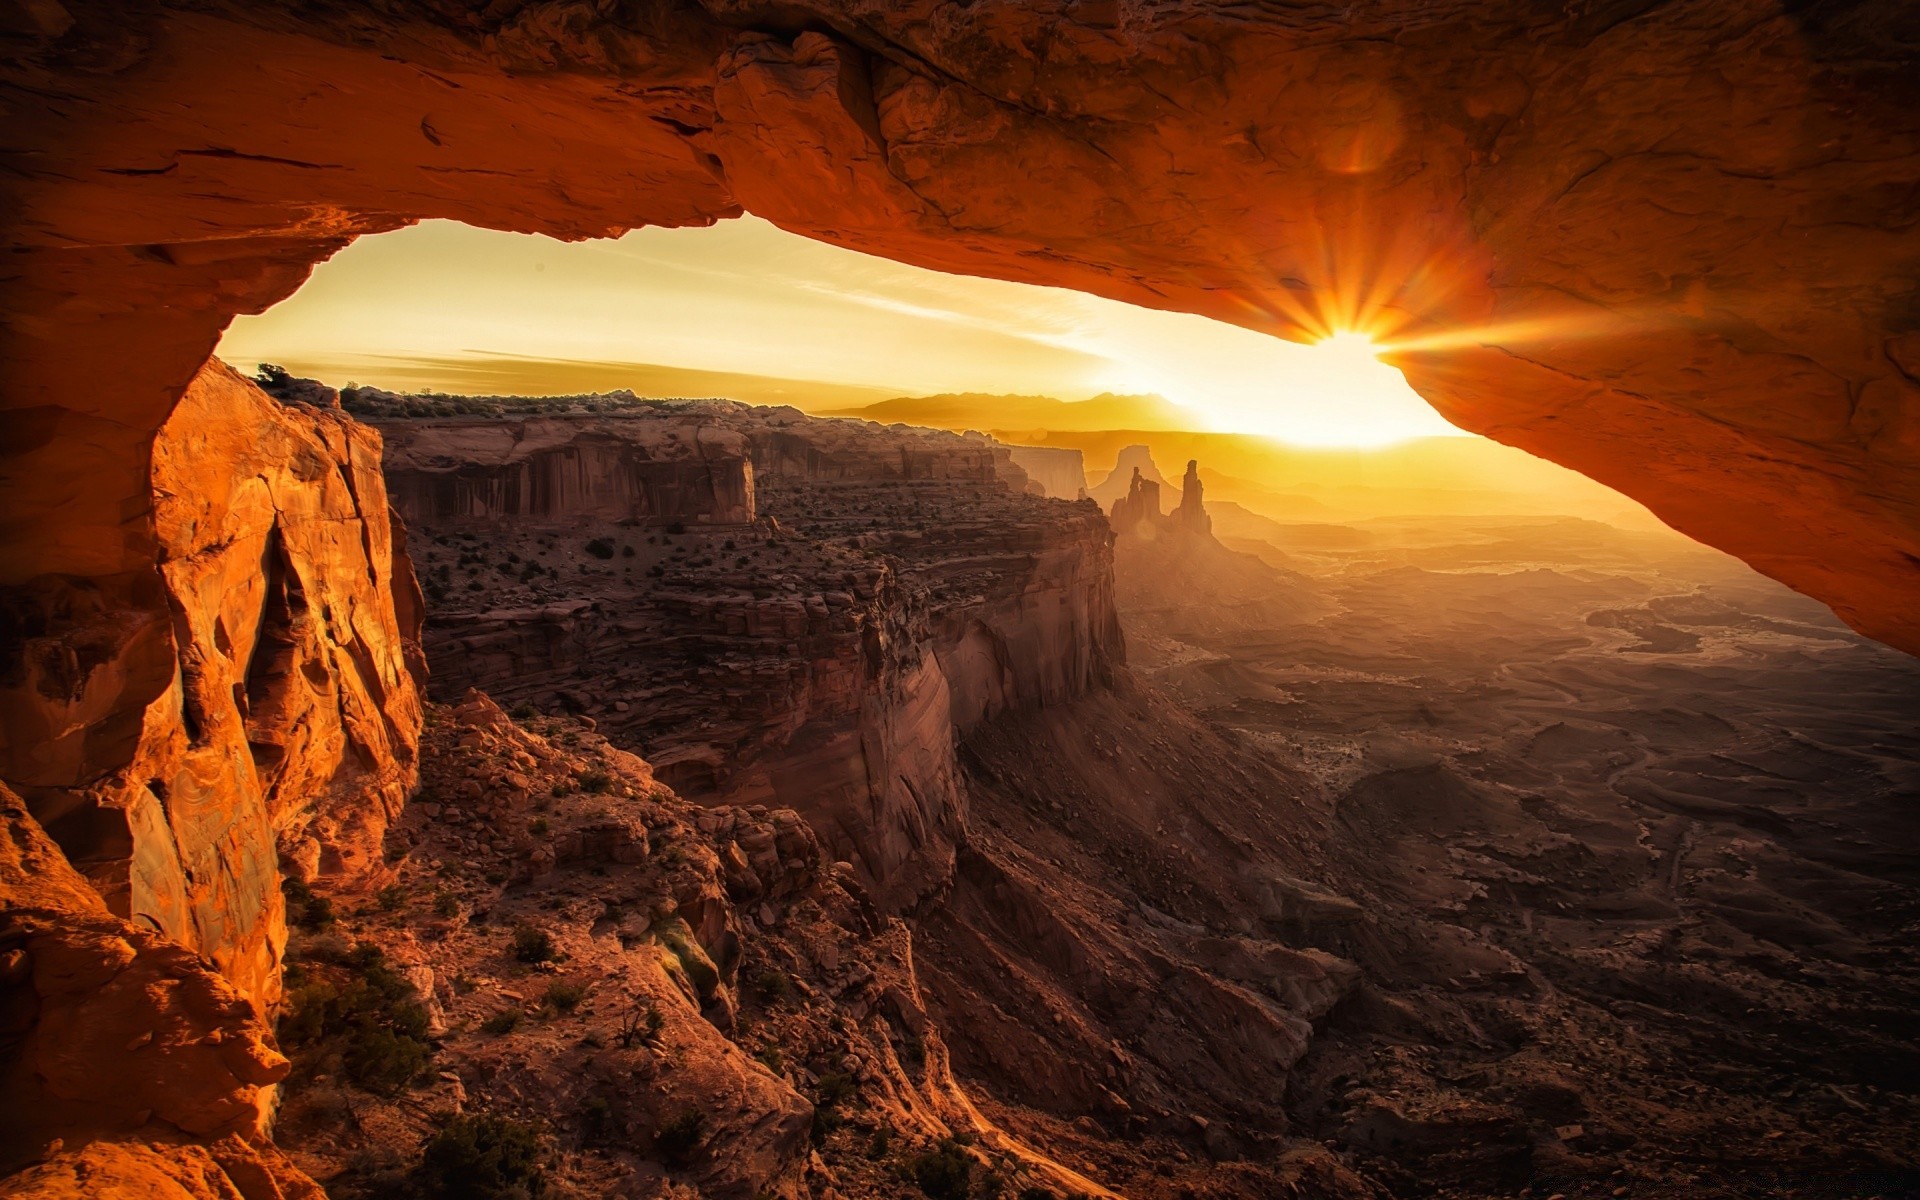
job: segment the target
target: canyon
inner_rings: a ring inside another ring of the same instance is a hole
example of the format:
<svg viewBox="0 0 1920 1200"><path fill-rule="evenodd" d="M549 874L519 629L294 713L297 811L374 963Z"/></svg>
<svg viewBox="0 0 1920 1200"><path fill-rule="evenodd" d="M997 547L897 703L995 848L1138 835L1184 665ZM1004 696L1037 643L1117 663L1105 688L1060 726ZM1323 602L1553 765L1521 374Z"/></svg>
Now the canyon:
<svg viewBox="0 0 1920 1200"><path fill-rule="evenodd" d="M0 1196L462 1194L475 1171L592 1194L857 1197L991 1187L1034 1195L1374 1196L1517 1191L1728 1197L1821 1184L1857 1196L1912 1194L1911 667L1744 574L1660 559L1580 525L1370 526L1342 539L1193 503L1169 524L1145 487L1081 502L1072 464L970 437L694 402L592 396L563 411L433 411L434 398L271 395L208 356L229 319L273 305L351 240L433 217L575 240L756 213L793 232L932 268L1063 286L1310 340L1358 327L1449 420L1603 481L1900 652L1920 652L1920 335L1914 278L1920 33L1908 4L1363 4L1323 12L1208 3L539 2L333 10L59 0L6 13L8 267L0 281ZM1518 591L1555 615L1536 625L1498 611ZM1586 689L1619 698L1599 719L1567 704ZM1458 560L1526 565L1495 585ZM1173 586L1204 568L1212 599Z"/></svg>
<svg viewBox="0 0 1920 1200"><path fill-rule="evenodd" d="M1193 462L1171 513L1152 496L1150 450L1109 518L1092 501L1049 498L994 440L713 401L408 397L266 377L276 396L211 363L154 454L179 603L173 686L151 708L139 762L209 741L253 774L204 776L195 802L227 823L129 824L118 860L71 832L124 817L122 784L7 798L5 1104L13 1112L0 1195L318 1196L457 1194L479 1162L565 1193L649 1196L1123 1195L1133 1197L1512 1195L1522 1188L1728 1198L1820 1178L1861 1197L1911 1189L1911 1040L1899 1032L1913 965L1899 933L1914 902L1902 804L1915 787L1909 713L1920 673L1717 555L1546 524L1536 550L1564 565L1502 576L1527 525L1286 526L1222 536ZM190 862L188 914L167 928L112 881L151 860ZM1672 655L1700 655L1697 699L1654 702ZM1604 679L1619 712L1564 703ZM1381 619L1402 630L1404 652L1372 646ZM1829 672L1831 699L1794 707Z"/></svg>

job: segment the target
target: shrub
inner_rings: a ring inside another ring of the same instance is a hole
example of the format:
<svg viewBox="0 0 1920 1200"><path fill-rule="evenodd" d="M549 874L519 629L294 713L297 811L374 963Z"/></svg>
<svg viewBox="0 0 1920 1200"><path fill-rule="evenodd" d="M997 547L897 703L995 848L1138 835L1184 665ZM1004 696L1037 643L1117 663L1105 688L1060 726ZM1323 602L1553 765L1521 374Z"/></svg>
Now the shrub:
<svg viewBox="0 0 1920 1200"><path fill-rule="evenodd" d="M684 1165L691 1160L704 1135L707 1115L696 1108L687 1108L663 1125L655 1133L654 1144L664 1160L672 1165Z"/></svg>
<svg viewBox="0 0 1920 1200"><path fill-rule="evenodd" d="M820 1078L818 1086L817 1105L828 1107L836 1106L853 1096L857 1090L857 1085L850 1075L840 1072L832 1072Z"/></svg>
<svg viewBox="0 0 1920 1200"><path fill-rule="evenodd" d="M1036 1186L1026 1186L1018 1193L1018 1200L1059 1200L1057 1194L1047 1188Z"/></svg>
<svg viewBox="0 0 1920 1200"><path fill-rule="evenodd" d="M289 877L284 880L282 887L287 906L287 918L290 923L302 928L312 930L323 930L336 920L331 903L326 897L315 895L304 881Z"/></svg>
<svg viewBox="0 0 1920 1200"><path fill-rule="evenodd" d="M453 917L459 914L459 903L457 897L451 892L443 892L436 897L434 908L435 913L442 917Z"/></svg>
<svg viewBox="0 0 1920 1200"><path fill-rule="evenodd" d="M642 1008L637 1005L630 1010L617 1037L621 1047L630 1049L637 1044L656 1045L663 1025L663 1018L655 1006L649 1004Z"/></svg>
<svg viewBox="0 0 1920 1200"><path fill-rule="evenodd" d="M972 1190L973 1161L954 1139L943 1139L933 1148L914 1156L908 1165L909 1173L922 1192L932 1200L968 1200Z"/></svg>
<svg viewBox="0 0 1920 1200"><path fill-rule="evenodd" d="M376 896L376 905L381 912L393 912L398 910L404 902L406 897L406 890L402 885L392 884L380 889Z"/></svg>
<svg viewBox="0 0 1920 1200"><path fill-rule="evenodd" d="M624 557L634 557L636 553L634 546L630 545L623 545L621 549L621 555Z"/></svg>
<svg viewBox="0 0 1920 1200"><path fill-rule="evenodd" d="M754 1057L771 1071L778 1074L784 1071L784 1054L778 1045L769 1044L757 1051Z"/></svg>
<svg viewBox="0 0 1920 1200"><path fill-rule="evenodd" d="M425 1147L421 1171L426 1193L449 1200L524 1200L544 1194L545 1182L540 1166L540 1140L538 1130L531 1125L494 1115L464 1116L452 1117Z"/></svg>
<svg viewBox="0 0 1920 1200"><path fill-rule="evenodd" d="M522 702L511 709L510 716L516 720L527 720L538 716L537 711L530 702Z"/></svg>
<svg viewBox="0 0 1920 1200"><path fill-rule="evenodd" d="M788 996L791 990L791 982L785 973L769 968L757 974L753 981L753 989L756 996L770 1004L776 1003Z"/></svg>
<svg viewBox="0 0 1920 1200"><path fill-rule="evenodd" d="M615 548L611 540L604 538L595 538L586 543L586 551L594 557L604 560L614 558Z"/></svg>
<svg viewBox="0 0 1920 1200"><path fill-rule="evenodd" d="M482 1031L493 1036L503 1036L517 1029L522 1019L522 1013L517 1009L507 1009L488 1018L481 1025Z"/></svg>
<svg viewBox="0 0 1920 1200"><path fill-rule="evenodd" d="M512 953L517 960L531 964L552 961L556 953L551 935L545 931L531 926L522 925L515 928L512 940Z"/></svg>
<svg viewBox="0 0 1920 1200"><path fill-rule="evenodd" d="M561 1013L572 1013L585 997L587 989L583 986L555 980L548 988L544 996L544 1003Z"/></svg>
<svg viewBox="0 0 1920 1200"><path fill-rule="evenodd" d="M322 981L299 987L278 1028L285 1044L313 1052L338 1047L343 1074L360 1089L391 1094L406 1086L426 1065L430 1052L426 1043L428 1016L411 984L388 965L377 948L363 945L346 954L342 966L355 973L343 987Z"/></svg>
<svg viewBox="0 0 1920 1200"><path fill-rule="evenodd" d="M529 831L534 836L544 836L550 831L550 824L547 818L539 817L530 822Z"/></svg>
<svg viewBox="0 0 1920 1200"><path fill-rule="evenodd" d="M615 1130L611 1104L604 1096L595 1095L587 1098L583 1104L580 1113L580 1123L583 1145L599 1145L607 1142Z"/></svg>
<svg viewBox="0 0 1920 1200"><path fill-rule="evenodd" d="M609 792L613 783L613 777L604 771L589 770L581 773L576 779L581 789L590 794L603 794Z"/></svg>

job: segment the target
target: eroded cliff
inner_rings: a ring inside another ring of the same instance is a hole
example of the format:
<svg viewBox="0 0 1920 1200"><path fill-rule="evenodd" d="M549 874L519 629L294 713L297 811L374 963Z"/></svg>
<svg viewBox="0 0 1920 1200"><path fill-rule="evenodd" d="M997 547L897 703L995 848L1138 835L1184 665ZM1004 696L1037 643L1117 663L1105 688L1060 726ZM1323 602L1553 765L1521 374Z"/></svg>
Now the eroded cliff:
<svg viewBox="0 0 1920 1200"><path fill-rule="evenodd" d="M394 590L414 587L395 575L378 436L338 411L281 405L219 362L203 369L161 430L151 454L151 517L158 544L157 607L129 606L106 590L43 580L14 611L24 654L5 690L4 776L118 916L207 954L242 991L264 1005L275 1000L285 931L280 889L282 864L297 875L360 875L377 866L379 841L413 781L420 700L406 661Z"/></svg>
<svg viewBox="0 0 1920 1200"><path fill-rule="evenodd" d="M966 812L953 757L956 737L996 713L1069 699L1109 679L1123 652L1112 602L1110 535L1096 510L1035 498L1007 448L982 438L706 401L639 406L617 415L386 420L388 483L416 539L414 554L436 608L425 638L437 689L484 688L505 704L590 715L607 734L645 753L664 781L696 798L792 806L816 822L889 907L913 902L949 879ZM744 508L717 491L675 509L672 522L586 505L529 509L511 517L438 502L454 478L470 493L506 494L520 477L523 445L578 444L595 438L636 477L699 446L705 462L753 480Z"/></svg>

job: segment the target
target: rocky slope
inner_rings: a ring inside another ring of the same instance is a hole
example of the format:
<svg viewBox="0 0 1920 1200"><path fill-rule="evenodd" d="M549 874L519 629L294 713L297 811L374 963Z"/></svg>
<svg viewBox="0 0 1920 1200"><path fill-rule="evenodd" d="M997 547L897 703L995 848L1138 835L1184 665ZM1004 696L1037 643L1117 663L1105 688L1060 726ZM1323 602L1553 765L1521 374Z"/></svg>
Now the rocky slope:
<svg viewBox="0 0 1920 1200"><path fill-rule="evenodd" d="M1187 1194L1151 1173L1154 1158L1186 1160L1188 1179L1206 1172L1193 1117L1143 1122L1128 1146L1097 1127L1059 1135L1065 1121L986 1101L950 1067L946 1035L928 1010L927 988L950 988L959 958L930 970L906 924L877 912L844 863L827 862L806 823L790 809L691 806L657 783L646 764L569 717L514 722L483 696L434 712L424 743L423 795L393 833L394 880L373 903L341 897L295 941L302 987L294 995L295 1067L276 1136L338 1198L448 1186L447 1129L519 1129L538 1149L522 1166L564 1195L757 1197L1032 1194L1114 1195L1068 1163L1141 1172L1144 1196ZM1280 1055L1297 1058L1302 1018L1319 1015L1350 979L1331 957L1300 955L1278 961L1230 941L1212 948L1215 959L1242 962L1248 989L1191 982L1179 1004L1209 1005L1212 1016L1266 1023ZM398 1008L413 1007L419 1059L386 1086L355 1075L355 1025L341 1016L341 997L367 976L389 980ZM1151 1029L1136 1025L1087 1061L1129 1093L1132 1056L1156 1052ZM1309 1155L1287 1166L1251 1169L1250 1180L1354 1183L1331 1159ZM1255 998L1277 968L1302 980L1292 997ZM982 1030L1004 1053L1034 1048Z"/></svg>
<svg viewBox="0 0 1920 1200"><path fill-rule="evenodd" d="M408 524L434 609L425 647L441 696L480 686L506 705L589 714L610 737L645 753L663 780L692 797L792 806L813 820L890 908L919 899L948 875L965 814L953 756L955 735L1008 708L1033 707L1077 695L1108 679L1122 652L1111 596L1109 533L1095 510L1035 498L1005 448L984 439L707 401L666 403L606 416L384 421L389 485ZM589 469L635 481L630 497L664 493L689 468L751 482L742 488L680 489L675 505L624 499L526 504L511 514L437 498L474 495L519 496L529 461L556 478Z"/></svg>

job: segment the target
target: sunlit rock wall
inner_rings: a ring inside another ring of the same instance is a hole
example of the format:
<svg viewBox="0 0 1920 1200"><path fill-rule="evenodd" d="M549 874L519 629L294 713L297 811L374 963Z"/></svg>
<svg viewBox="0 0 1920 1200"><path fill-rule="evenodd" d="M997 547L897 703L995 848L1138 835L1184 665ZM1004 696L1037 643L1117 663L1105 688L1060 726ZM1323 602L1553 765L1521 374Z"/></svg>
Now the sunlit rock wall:
<svg viewBox="0 0 1920 1200"><path fill-rule="evenodd" d="M410 634L396 615L391 546L378 436L336 411L283 406L216 361L200 373L159 433L150 458L162 621L106 613L64 631L44 616L25 643L26 679L6 691L5 777L117 915L205 953L245 994L263 1003L276 998L284 925L282 865L299 874L363 874L379 865L381 836L413 781L421 703L403 649ZM95 599L79 588L46 601L70 611Z"/></svg>
<svg viewBox="0 0 1920 1200"><path fill-rule="evenodd" d="M612 416L373 422L387 440L386 471L393 504L408 522L439 526L464 520L589 518L659 524L678 521L717 524L749 523L754 517L753 468L739 435L697 421L673 422Z"/></svg>

